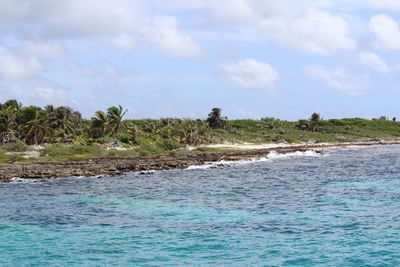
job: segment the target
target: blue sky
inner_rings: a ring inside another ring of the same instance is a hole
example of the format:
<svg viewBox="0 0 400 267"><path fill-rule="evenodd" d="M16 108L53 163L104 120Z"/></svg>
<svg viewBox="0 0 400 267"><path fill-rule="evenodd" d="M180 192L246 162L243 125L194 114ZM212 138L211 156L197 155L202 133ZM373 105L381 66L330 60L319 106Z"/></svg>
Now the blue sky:
<svg viewBox="0 0 400 267"><path fill-rule="evenodd" d="M69 105L89 117L97 110L120 104L129 109L128 118L155 118L166 117L205 118L212 107L220 107L228 118L250 118L275 117L291 120L309 117L312 112L319 112L324 118L359 117L371 118L383 115L400 117L400 55L400 1L396 0L209 0L74 0L64 1L42 0L1 0L0 8L0 102L14 97L26 105Z"/></svg>

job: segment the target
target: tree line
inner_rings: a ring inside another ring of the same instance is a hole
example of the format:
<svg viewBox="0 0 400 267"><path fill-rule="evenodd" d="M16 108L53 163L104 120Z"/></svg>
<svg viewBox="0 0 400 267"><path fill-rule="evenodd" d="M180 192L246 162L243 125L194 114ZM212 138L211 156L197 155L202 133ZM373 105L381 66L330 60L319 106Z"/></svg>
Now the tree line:
<svg viewBox="0 0 400 267"><path fill-rule="evenodd" d="M172 118L131 120L125 118L128 111L121 106L112 106L103 111L96 111L92 117L88 119L83 118L80 112L66 106L58 106L48 105L41 107L32 105L24 106L16 100L9 100L0 104L0 133L10 132L16 134L20 140L29 145L47 143L69 143L86 145L119 143L123 145L145 147L151 150L156 145L166 150L174 150L186 145L198 145L225 141L270 142L286 140L288 142L298 142L310 140L320 140L327 141L347 139L352 140L363 137L386 136L399 136L400 127L395 118L391 120L384 116L370 120L360 118L323 120L319 114L313 113L310 118L292 122L271 118L264 118L260 120L229 120L223 116L220 108L213 108L205 119L186 119Z"/></svg>
<svg viewBox="0 0 400 267"><path fill-rule="evenodd" d="M209 115L207 120L194 120L172 119L148 120L138 121L124 120L127 110L120 106L111 106L105 111L96 111L94 115L88 120L83 118L80 112L74 110L70 107L66 106L59 106L47 105L42 108L34 105L24 106L16 100L9 100L0 104L0 132L18 133L20 140L30 145L46 143L68 143L77 141L82 143L95 142L106 142L112 140L118 140L135 145L141 137L147 137L152 134L156 134L162 138L169 139L182 144L197 144L208 141L211 137L210 130L225 127L227 118L221 116L221 110L218 108L214 108Z"/></svg>

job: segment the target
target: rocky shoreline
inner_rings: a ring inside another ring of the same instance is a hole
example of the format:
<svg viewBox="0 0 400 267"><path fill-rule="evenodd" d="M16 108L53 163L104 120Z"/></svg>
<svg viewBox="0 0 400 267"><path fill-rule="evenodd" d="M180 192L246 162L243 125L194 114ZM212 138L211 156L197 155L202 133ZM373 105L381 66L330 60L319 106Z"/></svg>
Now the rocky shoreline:
<svg viewBox="0 0 400 267"><path fill-rule="evenodd" d="M264 149L235 152L221 152L207 153L191 154L183 156L158 156L142 158L101 158L82 161L56 162L47 162L30 164L18 163L13 163L0 166L0 182L10 182L14 178L34 179L35 178L53 178L82 176L111 175L118 175L127 172L158 170L185 169L193 165L202 165L208 162L216 162L222 160L236 160L254 158L266 156L272 151L284 154L299 151L316 150L326 148L354 146L393 145L400 144L400 141L387 142L389 141L379 141L381 142L346 143L311 145L301 145L278 148Z"/></svg>

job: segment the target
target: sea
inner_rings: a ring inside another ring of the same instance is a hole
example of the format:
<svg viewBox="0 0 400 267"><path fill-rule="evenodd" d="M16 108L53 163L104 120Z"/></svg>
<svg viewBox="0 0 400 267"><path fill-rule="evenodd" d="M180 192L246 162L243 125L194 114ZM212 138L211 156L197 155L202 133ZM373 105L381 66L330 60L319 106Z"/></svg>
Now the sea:
<svg viewBox="0 0 400 267"><path fill-rule="evenodd" d="M107 176L26 180L15 178L13 183L0 183L0 266L360 266L400 266L400 145L387 146L354 147L301 152L286 154L273 153L265 157L246 161L209 163L203 166L192 166L186 170L158 171L145 174L131 173L113 177Z"/></svg>

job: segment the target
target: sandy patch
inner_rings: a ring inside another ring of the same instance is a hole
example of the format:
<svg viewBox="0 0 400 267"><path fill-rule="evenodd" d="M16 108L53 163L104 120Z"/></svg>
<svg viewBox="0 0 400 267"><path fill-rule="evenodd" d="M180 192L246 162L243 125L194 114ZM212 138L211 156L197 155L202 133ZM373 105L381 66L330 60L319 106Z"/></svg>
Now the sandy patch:
<svg viewBox="0 0 400 267"><path fill-rule="evenodd" d="M226 148L237 149L252 150L263 149L280 148L289 147L302 146L307 145L306 143L298 144L277 143L264 143L260 144L248 143L224 143L222 144L214 144L202 146L195 147L193 146L188 146L187 149L189 150L193 150L199 147L216 148Z"/></svg>
<svg viewBox="0 0 400 267"><path fill-rule="evenodd" d="M7 152L4 154L9 155L18 155L22 157L27 159L30 158L36 158L40 157L40 151L34 150L33 151L19 152Z"/></svg>

